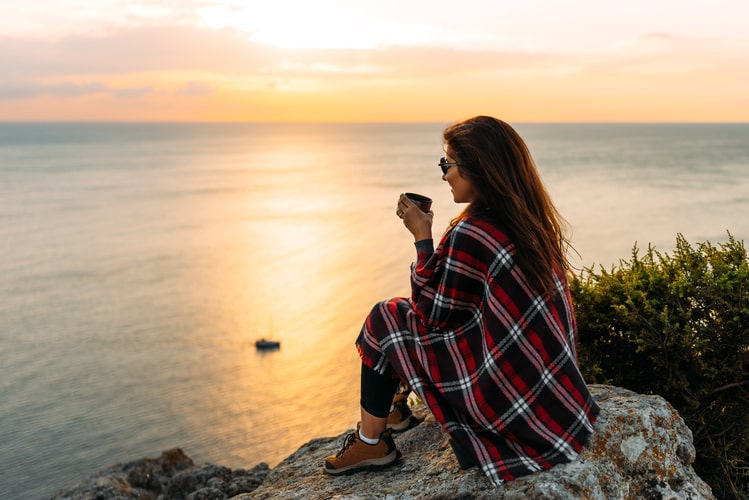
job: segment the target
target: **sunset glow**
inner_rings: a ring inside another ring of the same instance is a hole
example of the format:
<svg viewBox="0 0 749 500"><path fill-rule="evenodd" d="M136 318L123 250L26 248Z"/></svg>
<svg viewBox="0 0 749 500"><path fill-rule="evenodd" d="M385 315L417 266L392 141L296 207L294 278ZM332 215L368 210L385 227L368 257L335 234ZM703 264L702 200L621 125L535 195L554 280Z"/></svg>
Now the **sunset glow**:
<svg viewBox="0 0 749 500"><path fill-rule="evenodd" d="M743 23L749 16L749 4L742 1L649 2L637 0L622 6L578 0L562 3L538 0L509 5L473 0L456 5L419 1L405 3L391 0L353 2L326 0L314 3L286 0L268 2L69 0L62 9L57 3L9 1L0 10L0 120L199 121L449 121L478 113L494 114L512 121L749 121L749 37Z"/></svg>

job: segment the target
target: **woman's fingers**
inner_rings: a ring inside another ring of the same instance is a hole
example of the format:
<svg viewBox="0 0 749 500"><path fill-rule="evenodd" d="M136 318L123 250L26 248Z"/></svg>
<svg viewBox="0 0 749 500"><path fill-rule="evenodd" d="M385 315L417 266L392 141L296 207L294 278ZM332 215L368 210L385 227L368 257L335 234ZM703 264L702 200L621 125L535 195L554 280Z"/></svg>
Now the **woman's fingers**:
<svg viewBox="0 0 749 500"><path fill-rule="evenodd" d="M411 207L415 206L415 205L409 198L404 195L406 194L401 194L398 203L399 207L405 210Z"/></svg>
<svg viewBox="0 0 749 500"><path fill-rule="evenodd" d="M416 205L403 194L401 194L398 201L397 205L396 214L398 217L402 219L406 211L410 208Z"/></svg>

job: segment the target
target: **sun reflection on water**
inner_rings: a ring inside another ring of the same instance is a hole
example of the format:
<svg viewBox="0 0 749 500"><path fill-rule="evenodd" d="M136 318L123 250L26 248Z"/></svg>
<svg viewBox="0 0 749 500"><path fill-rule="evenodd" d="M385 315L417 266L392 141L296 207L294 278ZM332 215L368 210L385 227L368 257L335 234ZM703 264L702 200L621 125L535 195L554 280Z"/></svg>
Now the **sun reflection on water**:
<svg viewBox="0 0 749 500"><path fill-rule="evenodd" d="M261 460L276 463L314 436L335 435L354 425L358 418L359 362L353 343L364 318L376 301L408 292L408 268L414 252L410 237L392 210L399 191L388 185L353 186L361 183L361 173L350 166L362 160L345 160L345 151L332 152L323 146L317 151L259 152L247 172L236 174L235 184L238 188L233 202L223 208L229 222L214 227L205 274L199 281L212 301L204 305L216 331L221 331L221 361L203 368L220 389L212 391L210 410L190 424L200 428L215 427L214 442L200 443L201 448L228 466L247 467ZM253 343L261 337L281 341L281 349L268 352L256 351ZM276 174L257 177L255 169L275 165ZM209 203L194 210L216 210L216 206Z"/></svg>

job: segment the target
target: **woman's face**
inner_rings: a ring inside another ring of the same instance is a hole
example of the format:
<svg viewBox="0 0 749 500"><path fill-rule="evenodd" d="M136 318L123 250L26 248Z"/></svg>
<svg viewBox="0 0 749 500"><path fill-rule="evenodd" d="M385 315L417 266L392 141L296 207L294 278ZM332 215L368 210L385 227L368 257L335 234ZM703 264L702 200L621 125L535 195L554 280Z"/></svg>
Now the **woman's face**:
<svg viewBox="0 0 749 500"><path fill-rule="evenodd" d="M459 167L453 166L448 169L448 172L441 177L450 185L454 200L455 203L469 203L474 201L476 197L475 189L469 180L460 175ZM448 145L446 152L446 160L449 162L456 162L456 160L452 150Z"/></svg>

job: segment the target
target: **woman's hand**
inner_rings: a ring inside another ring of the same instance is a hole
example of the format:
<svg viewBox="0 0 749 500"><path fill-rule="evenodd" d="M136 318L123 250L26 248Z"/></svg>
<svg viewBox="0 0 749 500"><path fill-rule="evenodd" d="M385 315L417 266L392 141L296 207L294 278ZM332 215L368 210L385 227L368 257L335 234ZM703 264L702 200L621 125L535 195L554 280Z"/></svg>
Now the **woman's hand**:
<svg viewBox="0 0 749 500"><path fill-rule="evenodd" d="M402 219L405 226L413 235L416 241L432 238L433 211L424 212L403 194L401 194L398 201L396 215Z"/></svg>

